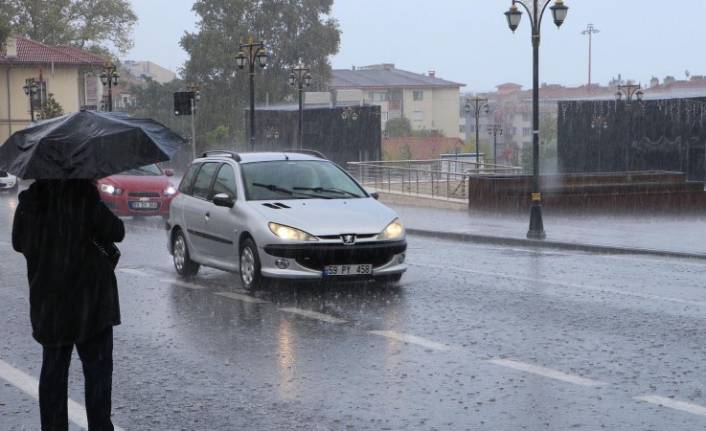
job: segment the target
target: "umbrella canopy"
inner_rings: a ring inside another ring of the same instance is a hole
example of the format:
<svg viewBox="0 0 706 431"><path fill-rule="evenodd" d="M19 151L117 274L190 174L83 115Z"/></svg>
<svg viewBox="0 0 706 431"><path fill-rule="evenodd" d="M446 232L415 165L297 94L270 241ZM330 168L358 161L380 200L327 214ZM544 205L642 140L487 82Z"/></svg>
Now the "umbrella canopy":
<svg viewBox="0 0 706 431"><path fill-rule="evenodd" d="M0 168L24 179L95 179L102 178L134 168L170 159L186 141L180 136L165 126L153 120L133 118L122 113L82 111L36 123L12 135L0 148Z"/></svg>

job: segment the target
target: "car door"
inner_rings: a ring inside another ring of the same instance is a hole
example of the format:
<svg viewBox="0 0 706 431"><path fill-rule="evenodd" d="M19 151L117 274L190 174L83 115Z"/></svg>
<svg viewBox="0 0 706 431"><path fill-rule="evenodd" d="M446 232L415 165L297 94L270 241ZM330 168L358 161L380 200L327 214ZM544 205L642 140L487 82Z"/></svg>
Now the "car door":
<svg viewBox="0 0 706 431"><path fill-rule="evenodd" d="M207 215L211 208L211 204L208 200L212 183L220 163L216 162L209 162L202 165L197 174L192 186L191 195L184 198L183 205L183 213L185 226L190 242L191 247L193 248L192 252L199 256L207 256L210 243L207 239L206 226L206 221Z"/></svg>
<svg viewBox="0 0 706 431"><path fill-rule="evenodd" d="M237 242L238 226L234 223L235 215L235 210L230 208L217 206L211 202L214 195L221 193L226 194L231 197L234 201L238 198L236 190L236 179L234 167L227 163L223 163L219 168L214 180L211 193L209 197L210 204L209 206L210 210L206 218L206 232L210 243L208 249L209 256L216 261L222 266L229 269L233 269L237 267Z"/></svg>

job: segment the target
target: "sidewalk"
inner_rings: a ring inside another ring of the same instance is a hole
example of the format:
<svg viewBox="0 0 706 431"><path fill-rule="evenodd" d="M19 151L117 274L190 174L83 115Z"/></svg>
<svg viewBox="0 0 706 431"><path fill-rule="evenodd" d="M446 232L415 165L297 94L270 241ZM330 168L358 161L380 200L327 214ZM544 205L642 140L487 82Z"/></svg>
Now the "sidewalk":
<svg viewBox="0 0 706 431"><path fill-rule="evenodd" d="M562 246L610 251L611 248L656 252L648 254L678 255L693 255L706 258L706 216L613 216L557 216L545 211L543 219L547 236L546 243ZM388 204L398 212L407 229L412 233L436 232L443 233L445 237L462 239L465 234L468 239L478 238L495 242L505 241L517 244L523 241L530 246L535 241L525 241L529 222L529 215L510 215L471 211L450 210L395 204Z"/></svg>

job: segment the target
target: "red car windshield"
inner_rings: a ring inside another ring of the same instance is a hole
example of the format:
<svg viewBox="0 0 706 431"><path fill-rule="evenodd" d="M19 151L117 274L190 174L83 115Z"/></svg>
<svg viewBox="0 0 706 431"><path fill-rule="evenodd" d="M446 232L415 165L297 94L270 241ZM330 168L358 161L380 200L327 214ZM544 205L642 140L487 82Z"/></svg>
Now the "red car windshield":
<svg viewBox="0 0 706 431"><path fill-rule="evenodd" d="M156 165L152 164L153 165L149 165L137 168L132 169L121 173L121 175L140 176L159 176L164 175L160 168Z"/></svg>

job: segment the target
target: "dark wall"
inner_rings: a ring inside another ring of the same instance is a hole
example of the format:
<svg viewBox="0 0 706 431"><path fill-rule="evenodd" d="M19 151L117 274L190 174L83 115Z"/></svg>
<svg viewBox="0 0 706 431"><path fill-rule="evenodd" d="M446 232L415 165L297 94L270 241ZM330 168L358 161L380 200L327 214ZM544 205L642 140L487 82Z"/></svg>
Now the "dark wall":
<svg viewBox="0 0 706 431"><path fill-rule="evenodd" d="M679 171L686 173L689 180L704 181L706 176L704 155L706 148L706 98L651 100L641 103L634 102L629 105L625 102L607 101L575 101L559 102L558 113L558 155L560 172L601 172L659 170Z"/></svg>
<svg viewBox="0 0 706 431"><path fill-rule="evenodd" d="M380 160L381 144L380 106L356 106L351 108L359 115L357 120L343 120L342 115L344 108L321 108L304 110L304 143L303 148L316 150L345 168L348 161ZM297 144L298 110L258 110L256 114L256 150L284 150L296 148ZM275 138L273 131L279 131L279 137Z"/></svg>

